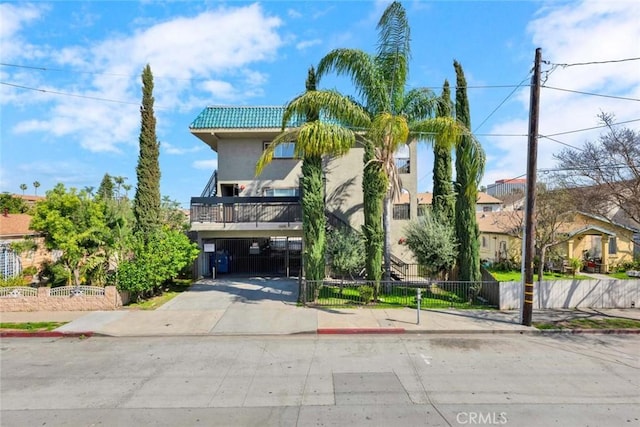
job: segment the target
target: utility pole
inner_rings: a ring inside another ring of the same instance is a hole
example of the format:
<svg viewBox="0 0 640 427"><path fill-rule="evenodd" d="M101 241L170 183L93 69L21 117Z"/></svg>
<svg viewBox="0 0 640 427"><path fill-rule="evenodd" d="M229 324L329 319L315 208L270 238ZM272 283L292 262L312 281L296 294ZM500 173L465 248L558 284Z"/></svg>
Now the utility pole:
<svg viewBox="0 0 640 427"><path fill-rule="evenodd" d="M533 264L535 245L535 226L534 222L536 195L537 144L538 135L541 64L541 48L537 48L535 53L534 72L532 78L530 97L530 110L529 119L528 142L527 179L527 193L525 216L525 242L524 247L525 251L523 255L524 265L524 285L522 319L522 324L531 327L534 289L533 274Z"/></svg>

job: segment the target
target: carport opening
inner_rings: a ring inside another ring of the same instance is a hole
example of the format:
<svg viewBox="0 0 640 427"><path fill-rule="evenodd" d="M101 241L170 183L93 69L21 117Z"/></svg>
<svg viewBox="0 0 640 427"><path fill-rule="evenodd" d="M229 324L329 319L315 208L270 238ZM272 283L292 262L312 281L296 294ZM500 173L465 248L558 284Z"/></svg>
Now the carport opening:
<svg viewBox="0 0 640 427"><path fill-rule="evenodd" d="M214 266L216 277L232 275L243 276L251 276L255 275L287 277L297 277L301 271L302 237L287 237L273 236L271 237L213 239L206 241L205 245L211 248L215 248L215 252L207 252L205 260L208 264L207 271L212 275Z"/></svg>

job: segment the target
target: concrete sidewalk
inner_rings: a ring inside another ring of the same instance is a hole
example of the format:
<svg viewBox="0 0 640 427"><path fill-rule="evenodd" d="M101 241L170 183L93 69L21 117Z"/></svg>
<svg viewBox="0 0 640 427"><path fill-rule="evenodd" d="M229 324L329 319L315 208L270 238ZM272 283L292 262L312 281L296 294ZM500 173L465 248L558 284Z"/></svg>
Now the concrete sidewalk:
<svg viewBox="0 0 640 427"><path fill-rule="evenodd" d="M417 321L417 310L408 308L390 309L363 308L341 309L299 307L296 303L297 283L291 279L255 279L202 281L154 311L131 310L83 312L15 312L0 313L0 321L18 323L44 321L70 322L54 331L64 334L88 333L112 336L241 335L274 335L340 333L521 333L537 332L535 328L520 325L518 311L476 310L421 310L419 325ZM640 320L640 309L605 309L599 310L536 310L533 314L533 322L565 320L575 318L619 317Z"/></svg>

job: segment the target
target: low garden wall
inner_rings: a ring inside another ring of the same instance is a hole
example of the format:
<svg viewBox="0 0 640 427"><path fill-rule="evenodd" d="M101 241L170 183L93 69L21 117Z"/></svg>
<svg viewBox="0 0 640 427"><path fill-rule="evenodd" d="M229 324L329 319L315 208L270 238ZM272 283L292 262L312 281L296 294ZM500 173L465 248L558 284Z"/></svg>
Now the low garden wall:
<svg viewBox="0 0 640 427"><path fill-rule="evenodd" d="M115 310L121 308L126 302L127 296L119 293L115 286L98 287L84 286L74 286L57 288L41 287L37 288L23 287L16 287L0 288L0 312L40 311L68 311Z"/></svg>
<svg viewBox="0 0 640 427"><path fill-rule="evenodd" d="M640 280L592 279L594 280L566 280L544 281L539 285L537 281L534 285L533 309L570 308L627 308L640 307ZM522 287L521 282L500 282L499 287L499 306L500 310L519 309L522 304Z"/></svg>

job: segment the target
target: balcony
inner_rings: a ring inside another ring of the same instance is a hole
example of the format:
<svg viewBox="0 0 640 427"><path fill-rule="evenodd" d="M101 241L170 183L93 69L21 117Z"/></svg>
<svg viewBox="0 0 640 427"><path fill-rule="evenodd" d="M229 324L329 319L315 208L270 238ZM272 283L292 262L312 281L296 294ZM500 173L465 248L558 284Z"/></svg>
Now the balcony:
<svg viewBox="0 0 640 427"><path fill-rule="evenodd" d="M190 217L193 230L232 228L237 229L264 228L294 228L301 227L302 219L302 211L299 197L193 197L191 201Z"/></svg>

